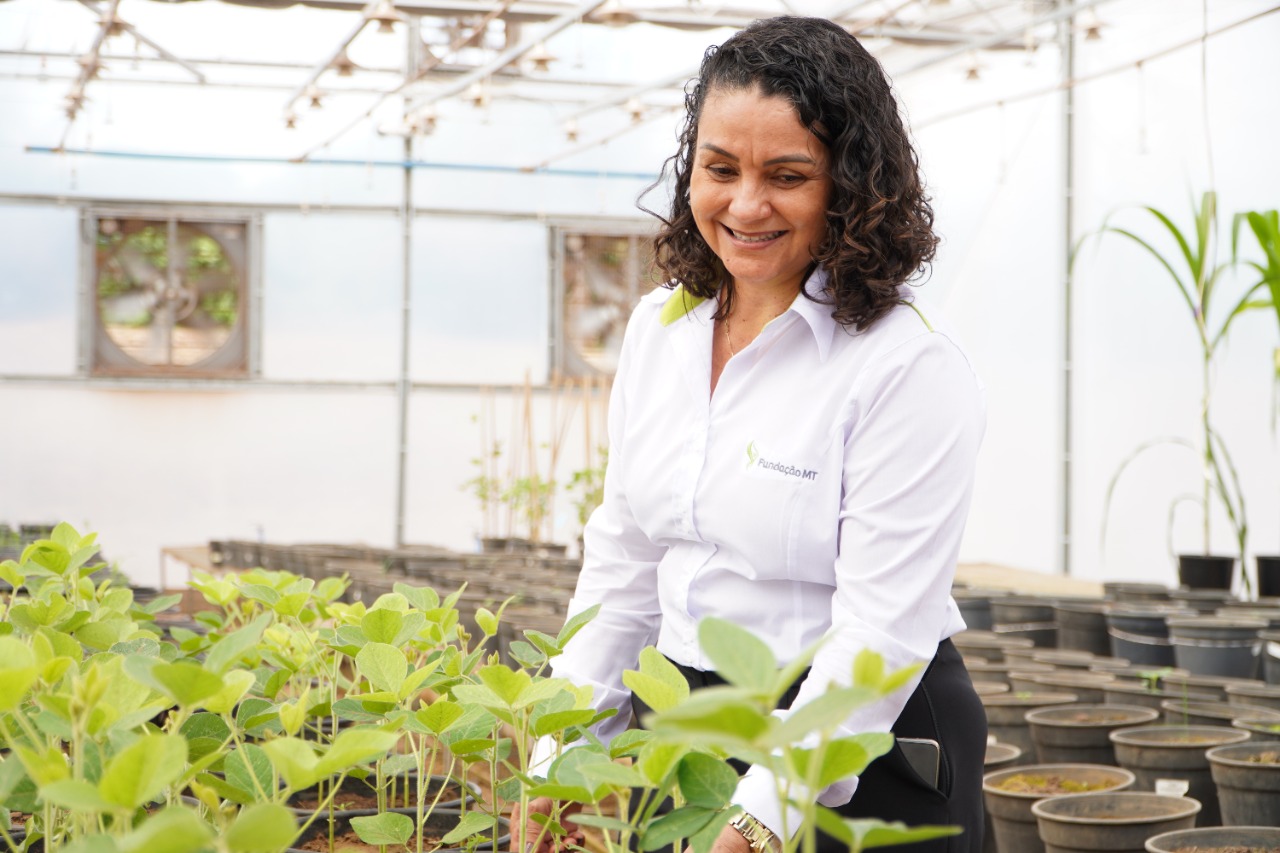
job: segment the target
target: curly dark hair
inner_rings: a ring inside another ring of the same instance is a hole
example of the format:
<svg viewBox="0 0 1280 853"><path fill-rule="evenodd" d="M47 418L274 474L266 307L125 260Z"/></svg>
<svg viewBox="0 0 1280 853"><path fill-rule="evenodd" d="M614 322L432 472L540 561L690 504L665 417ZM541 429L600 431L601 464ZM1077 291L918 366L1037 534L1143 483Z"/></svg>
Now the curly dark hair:
<svg viewBox="0 0 1280 853"><path fill-rule="evenodd" d="M702 109L711 92L757 89L763 96L782 96L796 109L800 123L828 147L833 190L824 237L812 260L829 271L829 301L835 321L863 331L899 301L898 286L921 274L933 258L938 241L933 231L933 212L920 175L918 159L898 113L898 105L881 66L851 34L825 18L783 16L754 22L719 46L707 49L698 76L686 90L686 117L676 153L664 163L663 177L674 174L674 192L670 218L655 214L662 224L655 239L656 263L673 287L678 282L697 297L712 298L724 288L718 318L732 309L732 282L725 268L700 235L690 205L690 185Z"/></svg>

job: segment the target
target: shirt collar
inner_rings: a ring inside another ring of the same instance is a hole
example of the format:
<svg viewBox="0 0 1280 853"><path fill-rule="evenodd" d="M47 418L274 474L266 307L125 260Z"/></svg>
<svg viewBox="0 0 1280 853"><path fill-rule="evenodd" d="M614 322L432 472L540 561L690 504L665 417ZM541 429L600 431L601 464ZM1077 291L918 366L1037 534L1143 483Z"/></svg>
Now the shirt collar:
<svg viewBox="0 0 1280 853"><path fill-rule="evenodd" d="M818 266L803 284L803 292L797 295L789 310L794 311L808 324L817 344L820 361L825 361L830 350L837 324L831 314L833 307L832 297L827 291L830 274L823 268Z"/></svg>
<svg viewBox="0 0 1280 853"><path fill-rule="evenodd" d="M803 293L797 295L789 309L797 314L808 324L817 344L820 361L825 361L829 353L837 324L831 315L831 297L827 290L829 275L824 268L818 266L803 284ZM667 297L660 312L660 322L665 326L669 326L677 320L690 315L705 322L716 309L716 300L707 300L689 293L679 284Z"/></svg>

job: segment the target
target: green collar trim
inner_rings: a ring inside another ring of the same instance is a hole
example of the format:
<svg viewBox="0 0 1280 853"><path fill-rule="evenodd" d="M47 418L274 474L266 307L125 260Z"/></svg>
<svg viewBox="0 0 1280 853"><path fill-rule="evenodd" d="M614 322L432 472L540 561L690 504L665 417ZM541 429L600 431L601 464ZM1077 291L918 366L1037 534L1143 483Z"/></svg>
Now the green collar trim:
<svg viewBox="0 0 1280 853"><path fill-rule="evenodd" d="M705 300L705 298L691 295L684 288L682 284L676 287L664 303L660 312L659 318L662 326L669 326L677 320L687 315Z"/></svg>
<svg viewBox="0 0 1280 853"><path fill-rule="evenodd" d="M931 333L935 331L933 327L925 316L913 302L908 300L900 300L900 303L905 305L913 310Z"/></svg>

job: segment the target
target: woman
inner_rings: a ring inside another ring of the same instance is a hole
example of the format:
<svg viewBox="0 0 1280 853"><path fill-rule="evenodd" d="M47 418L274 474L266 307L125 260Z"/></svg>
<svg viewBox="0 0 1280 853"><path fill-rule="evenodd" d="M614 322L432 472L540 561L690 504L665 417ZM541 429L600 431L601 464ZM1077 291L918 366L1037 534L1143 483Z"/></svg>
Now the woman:
<svg viewBox="0 0 1280 853"><path fill-rule="evenodd" d="M610 405L610 457L603 504L586 526L584 565L570 612L599 603L603 609L556 660L555 674L594 687L597 706L621 711L598 731L605 741L628 726L632 701L620 677L649 643L681 667L694 687L718 682L695 642L697 621L713 615L748 626L786 662L820 636L830 634L793 699L793 708L821 694L830 682L848 682L853 658L865 647L880 653L890 668L929 661L912 688L856 712L846 723L848 733L891 730L900 738L928 738L941 744L937 785L919 776L896 746L861 777L823 790L817 800L850 816L964 826L965 834L908 850L979 851L982 844L981 777L986 720L950 636L965 627L949 591L968 505L984 419L981 387L963 353L931 315L912 306L906 285L934 256L932 214L894 97L879 65L850 34L828 20L786 17L756 22L707 54L687 100L688 117L674 158L674 207L657 238L658 264L674 283L643 298L628 327ZM798 822L780 814L767 773L757 766L745 774L734 799L750 816L720 835L717 853L762 851Z"/></svg>

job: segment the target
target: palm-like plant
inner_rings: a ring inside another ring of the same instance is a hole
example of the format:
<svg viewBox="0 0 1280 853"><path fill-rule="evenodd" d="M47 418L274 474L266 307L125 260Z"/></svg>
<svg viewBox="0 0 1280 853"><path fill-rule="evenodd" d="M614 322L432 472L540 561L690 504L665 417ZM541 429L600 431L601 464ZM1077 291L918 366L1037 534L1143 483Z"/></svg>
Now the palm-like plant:
<svg viewBox="0 0 1280 853"><path fill-rule="evenodd" d="M1158 223L1157 232L1172 238L1177 248L1176 252L1163 253L1155 244L1134 230L1107 223L1098 231L1099 235L1112 233L1125 237L1148 253L1167 273L1181 299L1186 305L1194 325L1201 353L1202 379L1200 424L1201 434L1202 492L1198 499L1203 509L1203 549L1208 554L1210 539L1210 493L1217 494L1232 525L1241 560L1241 573L1247 590L1249 581L1243 571L1248 529L1243 496L1236 470L1221 436L1213 427L1211 419L1212 386L1211 375L1213 360L1235 318L1260 304L1254 298L1267 282L1265 270L1263 280L1247 288L1224 314L1211 310L1223 302L1219 290L1225 272L1234 262L1216 263L1216 192L1204 192L1198 206L1193 203L1194 233L1184 232L1168 215L1151 206L1142 208ZM1155 443L1147 443L1122 463L1111 483L1107 497L1108 507L1117 479L1131 460ZM1254 213L1248 220L1253 228L1255 216L1263 227L1275 221ZM1277 376L1280 382L1280 359L1278 355Z"/></svg>

